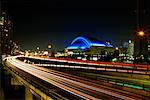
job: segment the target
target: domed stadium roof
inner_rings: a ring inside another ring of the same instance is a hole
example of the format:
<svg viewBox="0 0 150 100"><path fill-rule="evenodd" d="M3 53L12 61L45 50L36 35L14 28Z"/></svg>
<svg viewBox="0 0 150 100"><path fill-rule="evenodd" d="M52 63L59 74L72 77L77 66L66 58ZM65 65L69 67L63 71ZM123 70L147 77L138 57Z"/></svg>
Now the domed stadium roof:
<svg viewBox="0 0 150 100"><path fill-rule="evenodd" d="M82 36L78 36L80 37L75 38L71 43L68 47L67 45L67 49L79 49L86 50L93 46L100 47L113 47L113 45L107 42L97 40L97 39L89 37Z"/></svg>

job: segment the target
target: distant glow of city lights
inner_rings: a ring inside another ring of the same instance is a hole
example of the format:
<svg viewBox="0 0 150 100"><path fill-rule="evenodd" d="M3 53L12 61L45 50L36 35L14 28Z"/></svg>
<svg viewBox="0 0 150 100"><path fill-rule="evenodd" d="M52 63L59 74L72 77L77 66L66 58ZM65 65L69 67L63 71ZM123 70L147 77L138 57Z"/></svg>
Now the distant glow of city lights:
<svg viewBox="0 0 150 100"><path fill-rule="evenodd" d="M130 40L127 42L132 43L132 41Z"/></svg>
<svg viewBox="0 0 150 100"><path fill-rule="evenodd" d="M65 49L65 52L68 52L68 49Z"/></svg>
<svg viewBox="0 0 150 100"><path fill-rule="evenodd" d="M70 51L69 50L68 55L72 55L73 53L74 52Z"/></svg>
<svg viewBox="0 0 150 100"><path fill-rule="evenodd" d="M44 55L48 55L48 51L44 51L43 55L44 53Z"/></svg>
<svg viewBox="0 0 150 100"><path fill-rule="evenodd" d="M144 36L144 32L143 31L139 31L138 33L140 36Z"/></svg>
<svg viewBox="0 0 150 100"><path fill-rule="evenodd" d="M6 32L8 32L8 30L6 29L3 30Z"/></svg>
<svg viewBox="0 0 150 100"><path fill-rule="evenodd" d="M39 47L35 48L38 50L41 48Z"/></svg>
<svg viewBox="0 0 150 100"><path fill-rule="evenodd" d="M110 42L107 42L108 45L110 45Z"/></svg>
<svg viewBox="0 0 150 100"><path fill-rule="evenodd" d="M48 47L49 49L52 48L52 45L49 44Z"/></svg>
<svg viewBox="0 0 150 100"><path fill-rule="evenodd" d="M117 47L114 49L118 50L120 48Z"/></svg>
<svg viewBox="0 0 150 100"><path fill-rule="evenodd" d="M4 25L4 17L0 17L0 25Z"/></svg>

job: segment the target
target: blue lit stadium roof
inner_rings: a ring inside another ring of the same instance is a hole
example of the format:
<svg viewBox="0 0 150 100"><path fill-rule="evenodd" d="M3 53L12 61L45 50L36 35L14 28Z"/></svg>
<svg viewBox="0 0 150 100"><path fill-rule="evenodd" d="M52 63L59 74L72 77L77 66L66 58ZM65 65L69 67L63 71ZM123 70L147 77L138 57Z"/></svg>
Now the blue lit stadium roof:
<svg viewBox="0 0 150 100"><path fill-rule="evenodd" d="M75 38L67 48L68 49L79 49L86 50L90 48L91 46L106 47L112 47L114 46L106 42L97 40L97 39L92 38L90 37L80 36L76 38Z"/></svg>

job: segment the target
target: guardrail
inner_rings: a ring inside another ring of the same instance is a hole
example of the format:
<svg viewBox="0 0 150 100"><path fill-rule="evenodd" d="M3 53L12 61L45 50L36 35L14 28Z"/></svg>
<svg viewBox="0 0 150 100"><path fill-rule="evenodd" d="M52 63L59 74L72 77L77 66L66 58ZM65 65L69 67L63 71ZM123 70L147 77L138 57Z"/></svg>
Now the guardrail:
<svg viewBox="0 0 150 100"><path fill-rule="evenodd" d="M7 70L11 71L11 73L17 75L21 80L21 78L25 81L27 82L20 82L23 83L31 84L27 86L31 86L32 88L33 89L37 91L40 90L41 91L52 98L56 100L60 100L60 99L64 100L68 100L67 99L56 93L44 86L39 83L32 80L28 77L24 75L22 74L24 73L19 73L19 72L9 67L6 62L3 62L3 64ZM45 95L44 97L46 97Z"/></svg>

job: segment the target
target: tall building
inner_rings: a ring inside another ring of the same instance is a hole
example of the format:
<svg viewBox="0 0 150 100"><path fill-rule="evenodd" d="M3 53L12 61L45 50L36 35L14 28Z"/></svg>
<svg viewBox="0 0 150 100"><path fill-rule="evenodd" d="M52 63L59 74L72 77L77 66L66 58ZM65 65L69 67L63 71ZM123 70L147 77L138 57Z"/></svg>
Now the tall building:
<svg viewBox="0 0 150 100"><path fill-rule="evenodd" d="M2 56L3 55L7 55L11 54L11 49L13 45L13 42L11 38L12 38L11 34L12 36L12 21L11 23L9 16L5 13L7 12L4 12L1 8L0 21L0 37L1 51Z"/></svg>
<svg viewBox="0 0 150 100"><path fill-rule="evenodd" d="M1 0L0 3L0 65L2 61L2 56L1 43L1 24L3 23L1 17Z"/></svg>
<svg viewBox="0 0 150 100"><path fill-rule="evenodd" d="M134 45L133 41L129 40L128 44L129 42L128 46L127 51L129 57L133 57L134 53Z"/></svg>

